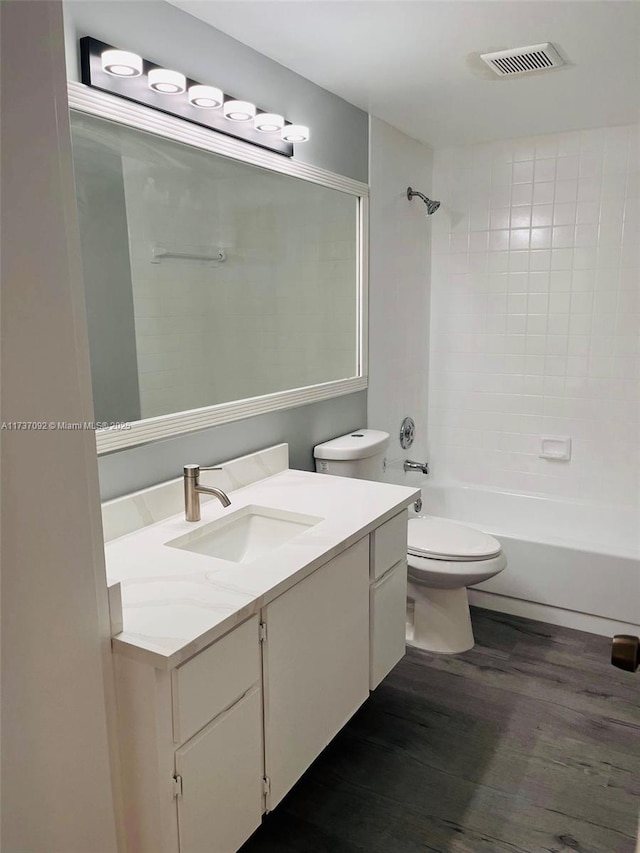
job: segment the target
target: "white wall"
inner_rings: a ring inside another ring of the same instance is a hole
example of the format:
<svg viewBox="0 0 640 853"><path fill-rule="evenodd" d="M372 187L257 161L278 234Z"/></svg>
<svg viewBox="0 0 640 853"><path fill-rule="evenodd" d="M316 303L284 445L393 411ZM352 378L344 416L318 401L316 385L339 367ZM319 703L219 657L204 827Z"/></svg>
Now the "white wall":
<svg viewBox="0 0 640 853"><path fill-rule="evenodd" d="M423 478L414 474L404 475L401 460L408 458L423 461L427 456L427 377L429 350L430 239L432 224L436 217L426 218L424 203L418 199L408 200L405 192L409 186L431 196L432 153L429 148L408 137L389 125L372 117L370 123L370 251L368 427L390 432L388 480L412 485ZM398 437L402 419L408 415L414 418L417 428L416 441L409 451L401 450Z"/></svg>
<svg viewBox="0 0 640 853"><path fill-rule="evenodd" d="M435 154L434 193L443 200L442 215L434 219L432 283L430 399L430 441L433 474L437 481L463 483L568 499L594 499L627 506L638 505L639 421L639 160L637 125L550 135L439 151ZM542 434L569 435L574 442L571 462L551 461L537 457Z"/></svg>
<svg viewBox="0 0 640 853"><path fill-rule="evenodd" d="M110 642L94 437L91 430L4 430L2 434L2 850L12 853L116 853L116 835L108 749L107 701L112 695L109 690ZM2 49L2 421L92 421L89 368L68 121L61 4L57 2L5 2L1 4Z"/></svg>

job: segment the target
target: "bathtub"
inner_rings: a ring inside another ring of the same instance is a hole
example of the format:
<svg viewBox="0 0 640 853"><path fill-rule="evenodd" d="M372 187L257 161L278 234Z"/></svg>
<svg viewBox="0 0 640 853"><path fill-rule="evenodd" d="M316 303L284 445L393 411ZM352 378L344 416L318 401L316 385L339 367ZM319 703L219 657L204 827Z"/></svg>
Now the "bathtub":
<svg viewBox="0 0 640 853"><path fill-rule="evenodd" d="M605 635L640 632L640 557L638 512L632 509L582 502L569 501L455 485L429 484L422 487L423 507L421 513L460 521L493 534L501 541L508 560L507 569L496 577L469 590L470 604Z"/></svg>

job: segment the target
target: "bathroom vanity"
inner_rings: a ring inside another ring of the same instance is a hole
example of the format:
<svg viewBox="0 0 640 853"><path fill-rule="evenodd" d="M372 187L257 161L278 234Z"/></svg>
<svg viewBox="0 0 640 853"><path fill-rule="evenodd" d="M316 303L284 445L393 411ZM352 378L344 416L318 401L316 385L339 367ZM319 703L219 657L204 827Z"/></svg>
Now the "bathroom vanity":
<svg viewBox="0 0 640 853"><path fill-rule="evenodd" d="M103 505L109 583L121 585L123 630L113 637L117 690L119 743L128 853L234 853L259 825L263 814L274 808L401 657L405 648L407 506L419 496L415 489L289 470L286 444L228 463L202 481L228 491L232 505L225 509L216 501L202 499L202 522L184 521L181 479Z"/></svg>

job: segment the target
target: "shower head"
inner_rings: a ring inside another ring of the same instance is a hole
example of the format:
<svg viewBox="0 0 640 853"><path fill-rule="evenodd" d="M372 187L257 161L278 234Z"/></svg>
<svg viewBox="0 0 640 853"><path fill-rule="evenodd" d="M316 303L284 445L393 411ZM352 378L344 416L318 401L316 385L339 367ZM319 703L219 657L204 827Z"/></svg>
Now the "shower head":
<svg viewBox="0 0 640 853"><path fill-rule="evenodd" d="M430 216L436 212L440 206L441 202L429 199L427 196L420 192L413 190L410 186L407 189L407 197L410 201L415 196L416 196L423 200L427 208L427 216Z"/></svg>

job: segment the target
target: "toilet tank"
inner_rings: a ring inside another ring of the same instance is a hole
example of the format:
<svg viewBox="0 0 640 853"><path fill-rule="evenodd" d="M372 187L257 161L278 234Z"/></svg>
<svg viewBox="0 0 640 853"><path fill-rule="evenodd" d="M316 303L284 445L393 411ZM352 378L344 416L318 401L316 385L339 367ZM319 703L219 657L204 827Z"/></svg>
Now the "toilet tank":
<svg viewBox="0 0 640 853"><path fill-rule="evenodd" d="M361 429L317 445L314 449L316 471L325 474L369 480L381 480L384 469L385 453L390 435L382 431Z"/></svg>

